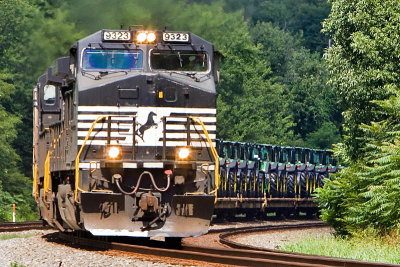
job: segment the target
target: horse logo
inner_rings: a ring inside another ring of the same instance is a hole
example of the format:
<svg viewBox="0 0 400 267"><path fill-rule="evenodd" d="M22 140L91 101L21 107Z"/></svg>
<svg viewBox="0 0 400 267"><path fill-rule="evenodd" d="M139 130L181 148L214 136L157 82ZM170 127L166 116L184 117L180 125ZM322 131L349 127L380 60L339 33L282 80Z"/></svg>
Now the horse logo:
<svg viewBox="0 0 400 267"><path fill-rule="evenodd" d="M146 131L153 127L157 128L158 124L154 121L154 116L157 116L157 114L151 111L148 115L146 123L140 126L138 130L136 131L136 135L139 136L144 142L144 135L145 131Z"/></svg>

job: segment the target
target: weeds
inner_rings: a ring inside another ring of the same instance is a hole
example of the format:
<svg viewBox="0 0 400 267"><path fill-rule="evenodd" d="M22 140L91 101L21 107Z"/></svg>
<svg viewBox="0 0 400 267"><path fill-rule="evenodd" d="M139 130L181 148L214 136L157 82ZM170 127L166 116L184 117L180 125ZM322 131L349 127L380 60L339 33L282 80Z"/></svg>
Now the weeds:
<svg viewBox="0 0 400 267"><path fill-rule="evenodd" d="M379 262L384 263L400 264L400 244L396 230L385 235L380 235L374 230L368 230L362 231L350 238L337 237L331 236L316 238L311 238L307 239L287 245L281 248L282 250L301 253L351 259L363 261Z"/></svg>
<svg viewBox="0 0 400 267"><path fill-rule="evenodd" d="M0 235L0 240L7 240L17 238L27 238L31 237L35 235L34 233L28 233L24 234L10 233L12 234L8 234Z"/></svg>

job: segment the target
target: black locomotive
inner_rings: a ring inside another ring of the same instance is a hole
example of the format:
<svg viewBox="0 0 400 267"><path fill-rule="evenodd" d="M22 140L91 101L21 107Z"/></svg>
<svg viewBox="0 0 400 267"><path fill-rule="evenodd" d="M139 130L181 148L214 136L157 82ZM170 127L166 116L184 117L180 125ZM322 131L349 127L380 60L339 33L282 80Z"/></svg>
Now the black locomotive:
<svg viewBox="0 0 400 267"><path fill-rule="evenodd" d="M39 79L34 91L34 149L33 168L34 172L33 193L38 204L40 216L50 225L63 231L85 230L97 235L148 237L153 236L180 237L200 235L207 232L213 212L218 184L218 155L215 148L216 136L216 95L215 84L218 79L218 54L212 44L189 32L131 30L102 30L80 40L71 47L69 56L57 59Z"/></svg>

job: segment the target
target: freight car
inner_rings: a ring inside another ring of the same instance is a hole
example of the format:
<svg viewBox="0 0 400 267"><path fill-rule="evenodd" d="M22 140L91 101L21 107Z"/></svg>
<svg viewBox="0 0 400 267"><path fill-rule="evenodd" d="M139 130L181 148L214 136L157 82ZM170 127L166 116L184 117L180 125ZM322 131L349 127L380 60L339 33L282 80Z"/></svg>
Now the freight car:
<svg viewBox="0 0 400 267"><path fill-rule="evenodd" d="M323 186L325 179L342 168L333 156L333 151L319 150L297 147L287 147L250 143L246 143L217 140L217 149L219 156L219 162L220 184L218 188L218 199L215 209L216 217L229 218L241 213L249 217L265 217L267 213L273 212L279 215L289 215L303 212L311 216L317 212L318 208L312 197L316 189Z"/></svg>
<svg viewBox="0 0 400 267"><path fill-rule="evenodd" d="M76 42L69 50L69 56L58 58L39 79L34 91L33 160L33 195L38 205L40 217L50 225L63 231L85 230L94 235L143 237L162 236L172 239L203 234L207 232L213 212L218 182L218 157L215 147L216 137L216 93L215 84L218 80L218 66L219 54L211 43L190 32L156 31L147 31L135 28L127 30L101 30Z"/></svg>

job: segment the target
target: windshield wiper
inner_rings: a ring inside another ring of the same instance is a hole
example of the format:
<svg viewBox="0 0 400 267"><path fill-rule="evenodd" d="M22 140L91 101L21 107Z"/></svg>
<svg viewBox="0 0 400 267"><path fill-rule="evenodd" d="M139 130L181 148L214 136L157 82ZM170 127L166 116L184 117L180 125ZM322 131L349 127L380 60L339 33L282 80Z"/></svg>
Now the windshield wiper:
<svg viewBox="0 0 400 267"><path fill-rule="evenodd" d="M110 74L121 73L125 73L126 76L128 73L129 72L125 70L109 71L92 71L82 70L82 75L95 80L100 80L101 78ZM92 74L91 72L97 72L100 74L96 75Z"/></svg>
<svg viewBox="0 0 400 267"><path fill-rule="evenodd" d="M181 69L183 66L183 60L180 54L180 52L177 52L180 65Z"/></svg>
<svg viewBox="0 0 400 267"><path fill-rule="evenodd" d="M172 74L176 74L184 76L189 77L198 82L199 82L198 78L195 75L197 74L194 72L181 72L173 71L169 71L170 75Z"/></svg>
<svg viewBox="0 0 400 267"><path fill-rule="evenodd" d="M196 74L200 74L196 72L185 72L169 71L170 75L172 74L176 74L192 78L194 80L197 82L201 82L201 78L202 79L205 77L210 78L210 74L209 73L202 75L204 76L196 77Z"/></svg>

